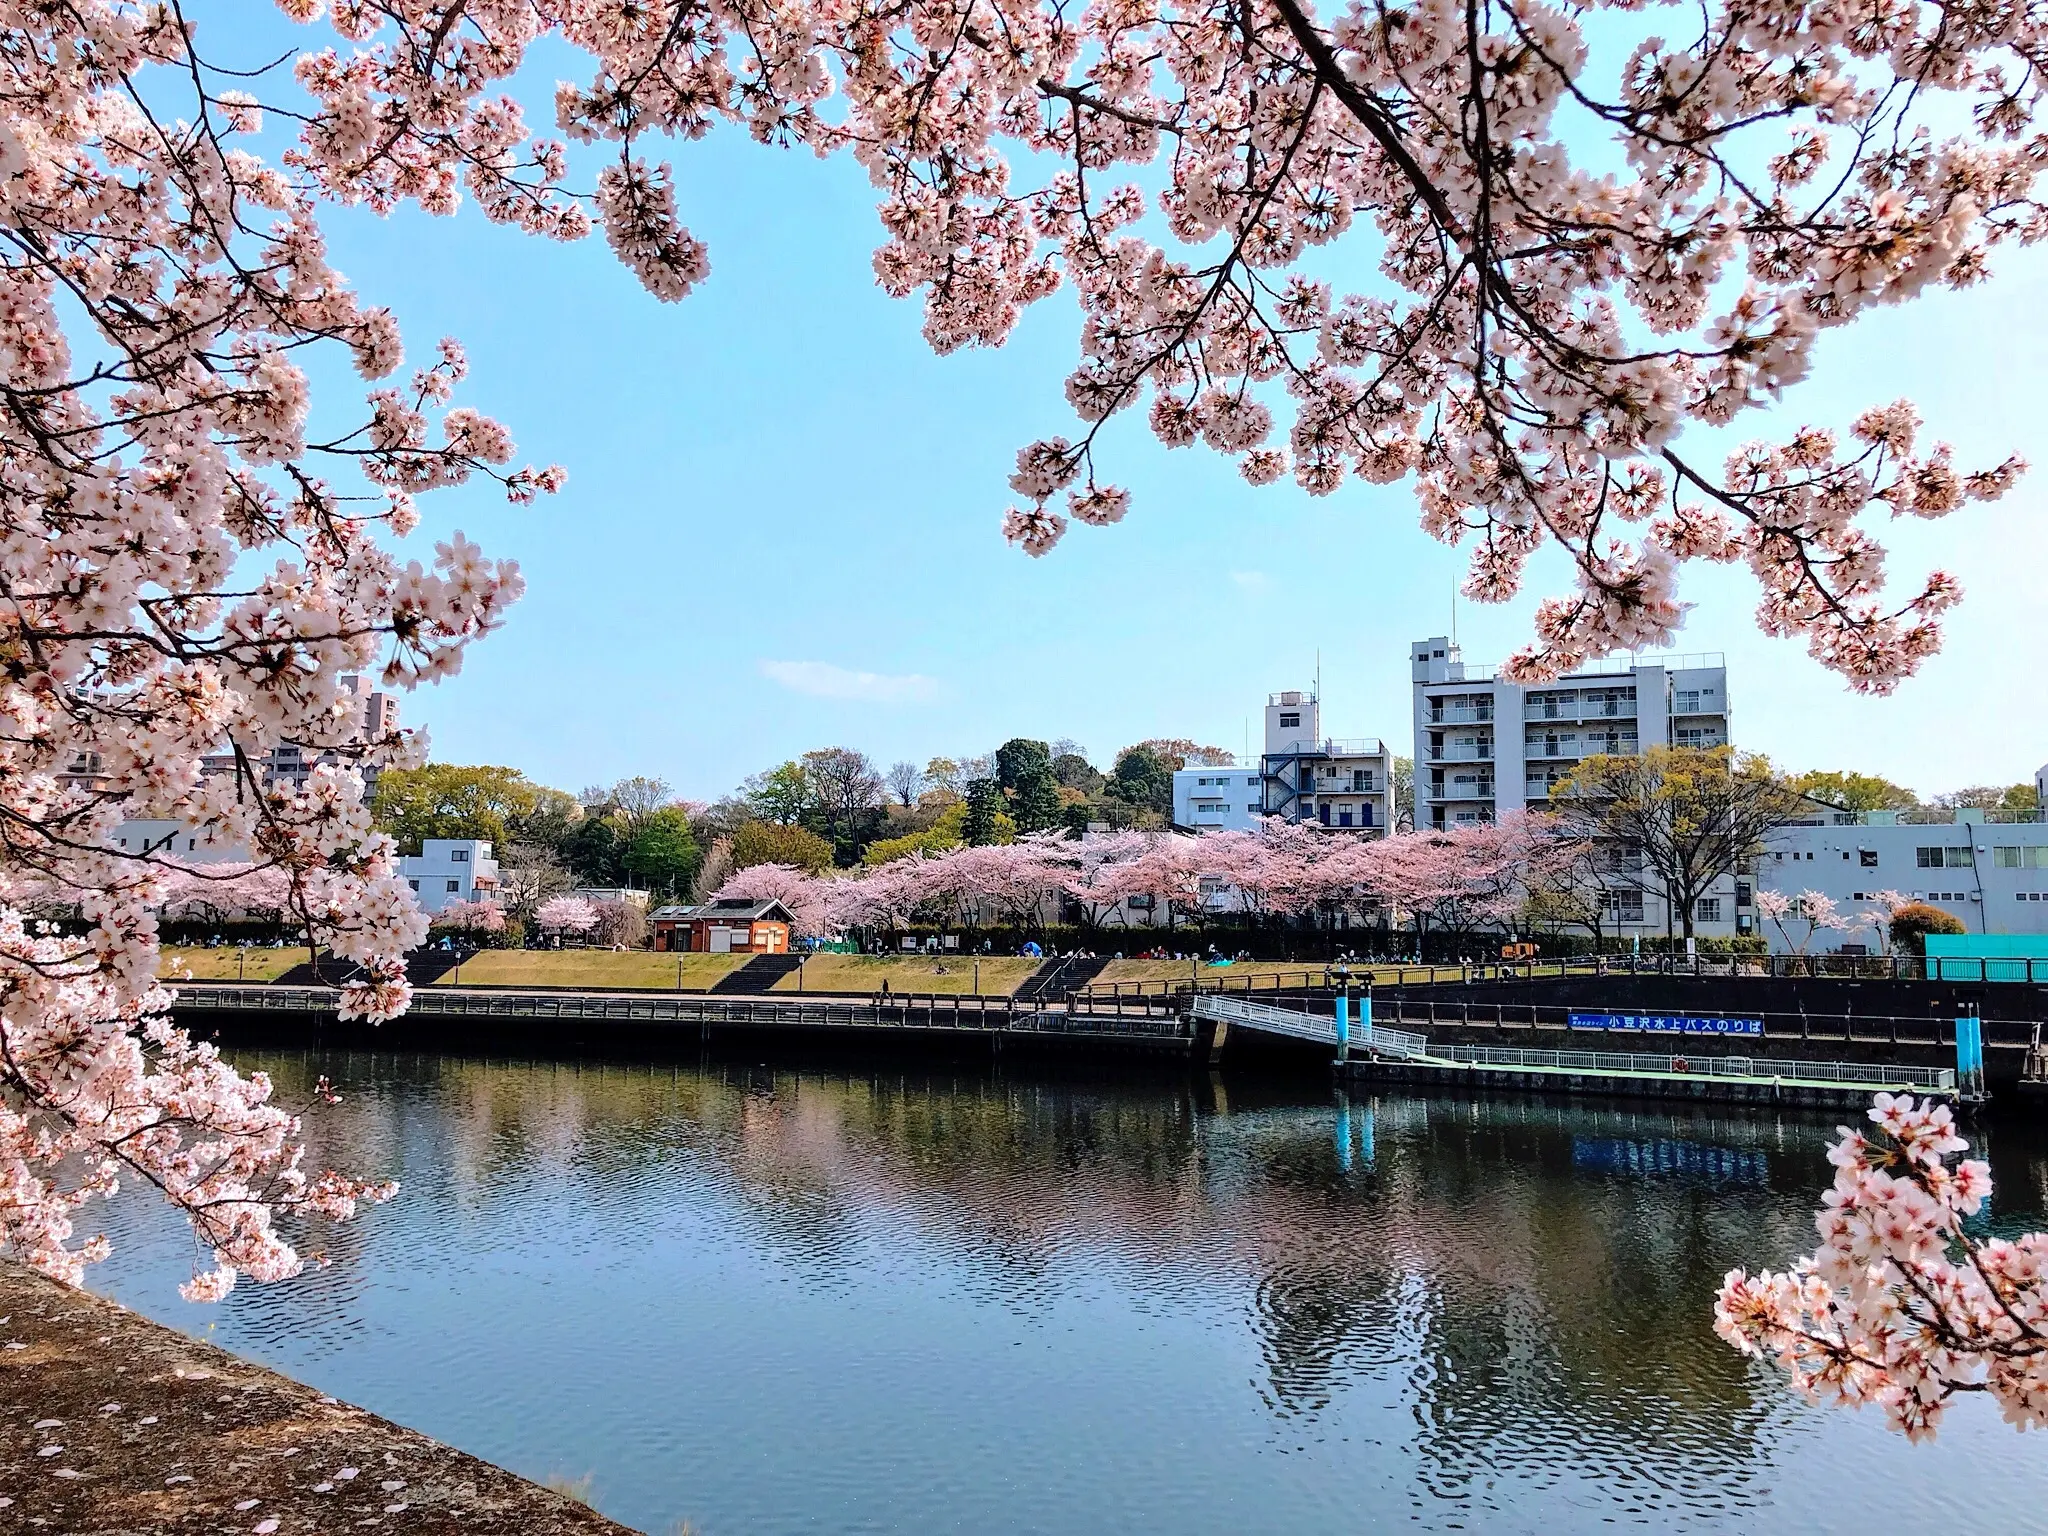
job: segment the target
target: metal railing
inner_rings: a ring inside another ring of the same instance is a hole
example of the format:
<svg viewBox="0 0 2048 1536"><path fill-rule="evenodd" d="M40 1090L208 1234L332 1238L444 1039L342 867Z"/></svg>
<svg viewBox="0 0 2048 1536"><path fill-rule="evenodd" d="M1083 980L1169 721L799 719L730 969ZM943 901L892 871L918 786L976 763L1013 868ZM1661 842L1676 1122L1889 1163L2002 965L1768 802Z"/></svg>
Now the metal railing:
<svg viewBox="0 0 2048 1536"><path fill-rule="evenodd" d="M1335 1046L1338 1040L1335 1018L1255 1003L1215 994L1205 994L1194 999L1189 1010L1192 1016L1235 1024L1252 1030L1278 1034ZM1351 1050L1371 1051L1400 1058L1416 1058L1425 1055L1428 1043L1423 1035L1382 1026L1361 1020L1350 1025L1346 1041Z"/></svg>
<svg viewBox="0 0 2048 1536"><path fill-rule="evenodd" d="M1375 997L1375 1017L1435 1032L1458 1029L1526 1036L1533 1033L1609 1035L1609 1030L1572 1030L1571 1016L1588 1010L1568 1005L1432 997L1425 993L1420 998ZM1898 1047L1945 1051L1954 1049L1954 1021L1940 1016L1875 1013L1833 1014L1743 1010L1744 1016L1761 1020L1767 1040ZM1984 1024L1986 1050L2023 1053L2031 1042L2031 1023L1987 1019ZM1716 1016L1734 1011L1732 1005L1703 1009L1701 1013ZM1654 1010L1617 1010L1646 1013Z"/></svg>
<svg viewBox="0 0 2048 1536"><path fill-rule="evenodd" d="M1824 1083L1873 1089L1898 1087L1953 1093L1956 1076L1954 1069L1894 1065L1889 1063L1845 1063L1765 1057L1705 1056L1687 1053L1636 1053L1451 1045L1432 1048L1430 1058L1478 1067L1606 1074L1647 1074L1728 1080Z"/></svg>

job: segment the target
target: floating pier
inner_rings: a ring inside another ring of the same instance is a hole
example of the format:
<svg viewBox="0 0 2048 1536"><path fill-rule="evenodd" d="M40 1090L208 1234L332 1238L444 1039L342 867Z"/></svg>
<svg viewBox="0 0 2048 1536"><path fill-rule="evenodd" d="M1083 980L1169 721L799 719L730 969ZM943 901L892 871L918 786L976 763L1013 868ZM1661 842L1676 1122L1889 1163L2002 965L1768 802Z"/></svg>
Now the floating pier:
<svg viewBox="0 0 2048 1536"><path fill-rule="evenodd" d="M1484 1086L1567 1093L1724 1099L1818 1105L1862 1103L1878 1092L1904 1092L1949 1099L1960 1098L1957 1070L1872 1061L1852 1062L1793 1059L1759 1053L1709 1054L1690 1048L1662 1052L1549 1049L1431 1043L1426 1035L1371 1023L1369 1002L1360 1007L1358 1023L1350 1020L1350 1000L1340 996L1330 1017L1210 994L1194 998L1189 1011L1196 1020L1333 1046L1339 1074L1348 1080L1468 1088ZM1754 1037L1749 1029L1672 1031L1719 1040Z"/></svg>

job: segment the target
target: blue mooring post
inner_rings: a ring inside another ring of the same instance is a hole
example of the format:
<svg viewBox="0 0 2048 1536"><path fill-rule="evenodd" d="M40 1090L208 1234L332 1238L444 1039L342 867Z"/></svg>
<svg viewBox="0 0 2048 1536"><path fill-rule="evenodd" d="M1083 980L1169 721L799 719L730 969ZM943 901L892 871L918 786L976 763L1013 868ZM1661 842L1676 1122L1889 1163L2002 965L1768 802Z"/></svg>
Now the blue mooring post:
<svg viewBox="0 0 2048 1536"><path fill-rule="evenodd" d="M1349 1041L1349 993L1340 989L1335 999L1336 1058L1340 1063L1348 1059Z"/></svg>
<svg viewBox="0 0 2048 1536"><path fill-rule="evenodd" d="M1983 1079L1983 1054L1980 1018L1974 1012L1955 1019L1957 1060L1957 1084L1960 1095L1967 1101L1981 1100L1984 1096Z"/></svg>

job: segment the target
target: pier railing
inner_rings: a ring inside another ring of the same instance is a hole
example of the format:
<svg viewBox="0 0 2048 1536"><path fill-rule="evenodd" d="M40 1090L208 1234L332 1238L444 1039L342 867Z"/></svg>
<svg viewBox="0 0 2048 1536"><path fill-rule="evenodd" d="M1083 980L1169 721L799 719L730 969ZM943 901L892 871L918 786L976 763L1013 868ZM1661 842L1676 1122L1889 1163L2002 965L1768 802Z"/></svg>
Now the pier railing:
<svg viewBox="0 0 2048 1536"><path fill-rule="evenodd" d="M1847 1087L1909 1087L1937 1093L1954 1093L1956 1085L1955 1069L1872 1063L1848 1063L1748 1056L1711 1056L1683 1053L1610 1052L1451 1045L1435 1045L1428 1054L1436 1060L1492 1069L1533 1069L1606 1075L1620 1074L1694 1077L1745 1082L1772 1081L1837 1084Z"/></svg>
<svg viewBox="0 0 2048 1536"><path fill-rule="evenodd" d="M1612 1032L1570 1028L1572 1015L1586 1010L1572 1005L1430 997L1426 994L1408 997L1378 996L1373 1003L1374 1021L1427 1030L1458 1028L1512 1035L1538 1032L1571 1033L1582 1038ZM1825 1014L1742 1009L1743 1016L1761 1020L1765 1038L1831 1044L1877 1045L1953 1049L1955 1019L1931 1013L1908 1015L1884 1013ZM2034 1045L2035 1024L1987 1019L1982 1022L1986 1050L2023 1053Z"/></svg>

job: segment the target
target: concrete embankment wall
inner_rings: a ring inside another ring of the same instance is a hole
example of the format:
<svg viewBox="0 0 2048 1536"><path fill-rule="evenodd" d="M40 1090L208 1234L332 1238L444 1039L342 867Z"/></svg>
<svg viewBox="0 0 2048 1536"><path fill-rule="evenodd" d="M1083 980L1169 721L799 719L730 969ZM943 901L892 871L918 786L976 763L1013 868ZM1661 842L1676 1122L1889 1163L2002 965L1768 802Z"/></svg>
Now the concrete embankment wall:
<svg viewBox="0 0 2048 1536"><path fill-rule="evenodd" d="M17 1264L0 1260L0 1531L211 1536L225 1532L465 1532L480 1536L633 1536L627 1527L502 1469L79 1290L68 1289Z"/></svg>

